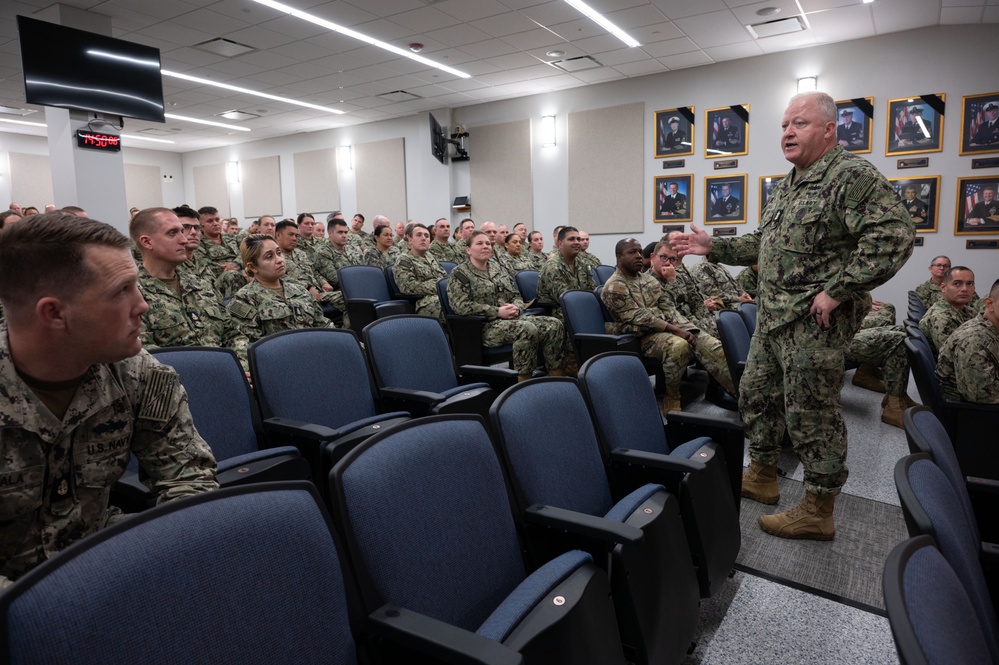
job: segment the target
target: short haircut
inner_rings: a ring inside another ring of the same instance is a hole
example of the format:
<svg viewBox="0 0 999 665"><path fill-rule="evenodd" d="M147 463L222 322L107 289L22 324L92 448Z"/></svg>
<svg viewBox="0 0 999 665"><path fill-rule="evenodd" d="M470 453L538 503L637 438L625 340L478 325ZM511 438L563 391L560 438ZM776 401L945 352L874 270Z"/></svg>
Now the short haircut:
<svg viewBox="0 0 999 665"><path fill-rule="evenodd" d="M47 295L72 296L102 276L93 273L85 261L85 248L92 245L128 250L130 246L129 239L114 227L94 219L82 218L62 210L29 217L5 229L0 244L0 300L7 309L28 305Z"/></svg>
<svg viewBox="0 0 999 665"><path fill-rule="evenodd" d="M462 219L458 226L459 229L463 228L466 223L471 223L474 228L475 224L475 223L473 219L469 218L464 218L466 219Z"/></svg>
<svg viewBox="0 0 999 665"><path fill-rule="evenodd" d="M177 215L178 218L198 219L200 223L200 217L198 213L194 210L186 206L179 206L171 210Z"/></svg>
<svg viewBox="0 0 999 665"><path fill-rule="evenodd" d="M473 231L466 240L467 246L471 246L472 242L476 237L480 236L484 236L488 238L488 234L486 232L477 229L477 230Z"/></svg>
<svg viewBox="0 0 999 665"><path fill-rule="evenodd" d="M16 216L20 218L22 216L16 212L12 210L7 210L0 213L0 229L2 229L4 224L5 220L10 217Z"/></svg>
<svg viewBox="0 0 999 665"><path fill-rule="evenodd" d="M622 256L624 252L626 246L633 244L638 244L638 241L634 238L625 238L617 242L615 246L615 256L618 257Z"/></svg>
<svg viewBox="0 0 999 665"><path fill-rule="evenodd" d="M515 224L514 224L512 228L514 230L515 230L519 227L522 226L526 228L526 224L522 223L524 222L519 222Z"/></svg>
<svg viewBox="0 0 999 665"><path fill-rule="evenodd" d="M365 221L365 218L363 214L359 213L355 213L354 217L360 218L362 222Z"/></svg>
<svg viewBox="0 0 999 665"><path fill-rule="evenodd" d="M290 227L298 228L298 225L294 221L290 220L283 220L277 223L275 227L275 233L280 232Z"/></svg>
<svg viewBox="0 0 999 665"><path fill-rule="evenodd" d="M256 265L263 247L265 241L269 240L275 242L271 236L263 234L253 234L246 237L242 242L240 246L240 256L245 267L252 263Z"/></svg>
<svg viewBox="0 0 999 665"><path fill-rule="evenodd" d="M800 93L792 97L791 101L808 98L813 101L816 105L819 111L822 123L837 121L837 109L836 104L832 97L826 93L817 91L809 91L811 92Z"/></svg>
<svg viewBox="0 0 999 665"><path fill-rule="evenodd" d="M73 205L68 205L61 208L62 211L71 213L76 214L81 212L85 213L86 211L81 207Z"/></svg>
<svg viewBox="0 0 999 665"><path fill-rule="evenodd" d="M218 214L217 208L210 206L204 206L198 209L199 215L203 215L210 214L208 215Z"/></svg>
<svg viewBox="0 0 999 665"><path fill-rule="evenodd" d="M512 239L514 237L520 238L519 234L512 232L506 235L503 240L504 244L505 244L509 243Z"/></svg>
<svg viewBox="0 0 999 665"><path fill-rule="evenodd" d="M956 271L964 271L973 272L971 269L965 266L953 266L946 272L942 280L944 282L949 282L953 280L952 274Z"/></svg>
<svg viewBox="0 0 999 665"><path fill-rule="evenodd" d="M939 259L946 259L947 263L950 264L952 260L948 257L944 255L940 255L935 257L931 260L930 266L934 263Z"/></svg>
<svg viewBox="0 0 999 665"><path fill-rule="evenodd" d="M449 220L446 218L441 218L437 219L434 224L435 228L439 226L442 222L448 223L449 225Z"/></svg>
<svg viewBox="0 0 999 665"><path fill-rule="evenodd" d="M315 222L315 217L309 213L300 213L296 219L296 223L300 224L304 219L309 218L313 219Z"/></svg>
<svg viewBox="0 0 999 665"><path fill-rule="evenodd" d="M990 190L994 192L995 192L996 188L994 185L986 185L982 187L983 191Z"/></svg>
<svg viewBox="0 0 999 665"><path fill-rule="evenodd" d="M411 223L406 226L405 233L405 237L412 238L414 233L415 229L420 228L425 230L430 234L430 229L425 225L421 223Z"/></svg>
<svg viewBox="0 0 999 665"><path fill-rule="evenodd" d="M259 217L257 221L258 224L262 223L262 219L268 218L275 219L273 215L265 214Z"/></svg>
<svg viewBox="0 0 999 665"><path fill-rule="evenodd" d="M528 234L528 242L532 241L531 240L535 235L540 236L543 238L543 234L539 231L533 231Z"/></svg>
<svg viewBox="0 0 999 665"><path fill-rule="evenodd" d="M991 287L989 292L988 297L994 300L999 300L999 279L997 279Z"/></svg>
<svg viewBox="0 0 999 665"><path fill-rule="evenodd" d="M155 207L141 210L133 216L129 223L129 234L134 244L138 247L140 246L139 240L140 236L150 234L158 228L160 223L158 216L165 213L174 214L172 210L164 207Z"/></svg>
<svg viewBox="0 0 999 665"><path fill-rule="evenodd" d="M344 219L340 218L335 218L328 221L328 227L334 227L341 226L348 227L347 223Z"/></svg>
<svg viewBox="0 0 999 665"><path fill-rule="evenodd" d="M670 243L664 240L661 240L655 244L653 251L653 255L658 255L660 249L664 248L671 248Z"/></svg>
<svg viewBox="0 0 999 665"><path fill-rule="evenodd" d="M644 258L650 259L653 252L657 243L655 242L651 242L644 247L642 253Z"/></svg>
<svg viewBox="0 0 999 665"><path fill-rule="evenodd" d="M558 236L558 235L564 227L563 225L557 225L554 230L553 232L553 236Z"/></svg>
<svg viewBox="0 0 999 665"><path fill-rule="evenodd" d="M578 228L571 226L564 226L559 229L557 240L561 243L570 232L578 232Z"/></svg>

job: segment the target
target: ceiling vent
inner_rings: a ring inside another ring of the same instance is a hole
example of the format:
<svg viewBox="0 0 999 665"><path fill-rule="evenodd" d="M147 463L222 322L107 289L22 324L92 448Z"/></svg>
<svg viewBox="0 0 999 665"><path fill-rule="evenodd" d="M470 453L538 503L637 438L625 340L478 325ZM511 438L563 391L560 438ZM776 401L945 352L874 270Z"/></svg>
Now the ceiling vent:
<svg viewBox="0 0 999 665"><path fill-rule="evenodd" d="M257 50L252 47L230 40L223 38L216 38L214 39L199 43L194 45L195 48L225 57L233 57Z"/></svg>
<svg viewBox="0 0 999 665"><path fill-rule="evenodd" d="M804 31L806 27L802 18L799 14L797 16L745 26L750 34L756 39L781 35Z"/></svg>
<svg viewBox="0 0 999 665"><path fill-rule="evenodd" d="M581 56L550 62L548 64L561 70L570 73L603 67L603 65L591 56Z"/></svg>
<svg viewBox="0 0 999 665"><path fill-rule="evenodd" d="M136 134L140 134L152 136L163 136L170 135L170 132L165 130L154 128L146 128L144 129L140 129L135 132Z"/></svg>
<svg viewBox="0 0 999 665"><path fill-rule="evenodd" d="M230 120L239 121L243 121L261 117L259 114L235 110L232 110L217 114L216 117L222 117Z"/></svg>
<svg viewBox="0 0 999 665"><path fill-rule="evenodd" d="M404 102L422 99L420 96L401 90L390 92L377 95L375 96L392 102Z"/></svg>
<svg viewBox="0 0 999 665"><path fill-rule="evenodd" d="M0 105L0 114L10 115L17 116L24 116L29 115L36 112L36 111L32 109L28 109L4 106L5 105Z"/></svg>

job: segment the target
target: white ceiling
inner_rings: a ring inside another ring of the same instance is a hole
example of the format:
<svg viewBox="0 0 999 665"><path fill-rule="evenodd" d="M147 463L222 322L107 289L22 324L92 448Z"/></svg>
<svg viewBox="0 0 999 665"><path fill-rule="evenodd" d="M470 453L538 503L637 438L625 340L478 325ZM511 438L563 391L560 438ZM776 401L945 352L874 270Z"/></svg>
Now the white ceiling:
<svg viewBox="0 0 999 665"><path fill-rule="evenodd" d="M346 111L337 115L165 77L164 90L168 113L229 122L215 115L238 108L261 116L239 123L253 131L239 132L169 119L163 124L126 119L125 134L145 134L173 140L173 145L125 140L126 145L183 152L290 134L401 117L434 109L451 108L557 90L929 26L999 22L999 0L877 0L870 4L847 0L590 0L590 4L642 44L631 49L561 0L283 0L288 4L406 49L410 43L423 43L422 55L473 75L466 80L324 29L248 0L64 0L64 5L111 17L113 36L160 48L163 68ZM25 104L15 17L32 15L54 4L49 0L0 0L0 106L39 110L21 119L44 122L42 110ZM803 14L808 28L796 33L756 39L744 26ZM218 36L256 49L231 59L193 47ZM588 54L603 66L568 74L546 63ZM421 99L393 103L377 96L402 89ZM0 131L44 135L45 129L0 123ZM756 12L771 6L781 12L763 17ZM553 50L565 51L565 56L547 56Z"/></svg>

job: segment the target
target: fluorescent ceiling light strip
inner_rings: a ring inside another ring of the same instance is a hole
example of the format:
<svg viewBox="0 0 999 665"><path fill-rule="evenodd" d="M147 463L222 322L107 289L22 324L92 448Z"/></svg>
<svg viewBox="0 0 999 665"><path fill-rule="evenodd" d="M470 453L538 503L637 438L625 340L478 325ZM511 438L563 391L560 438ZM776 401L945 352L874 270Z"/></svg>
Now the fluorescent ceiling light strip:
<svg viewBox="0 0 999 665"><path fill-rule="evenodd" d="M44 123L16 120L12 119L0 118L0 122L32 126L44 128L48 126Z"/></svg>
<svg viewBox="0 0 999 665"><path fill-rule="evenodd" d="M619 39L630 47L635 47L640 46L640 43L615 25L601 14L580 0L565 0L565 2L579 11ZM259 2L260 0L254 0Z"/></svg>
<svg viewBox="0 0 999 665"><path fill-rule="evenodd" d="M201 124L248 132L252 130L247 128L225 123L194 118L174 114L166 113L164 116L172 119Z"/></svg>
<svg viewBox="0 0 999 665"><path fill-rule="evenodd" d="M257 3L280 11L336 32L359 40L363 42L435 68L465 79L471 78L471 75L461 71L436 62L430 59L392 45L351 29L326 20L274 0L252 0Z"/></svg>
<svg viewBox="0 0 999 665"><path fill-rule="evenodd" d="M345 114L345 111L266 93L256 91L241 87L184 74L167 70L160 70L163 75L201 84L224 89L272 100L314 109L335 114Z"/></svg>
<svg viewBox="0 0 999 665"><path fill-rule="evenodd" d="M174 141L156 138L125 134L121 134L120 137L124 139L133 140L138 140L147 141L170 144L174 144Z"/></svg>

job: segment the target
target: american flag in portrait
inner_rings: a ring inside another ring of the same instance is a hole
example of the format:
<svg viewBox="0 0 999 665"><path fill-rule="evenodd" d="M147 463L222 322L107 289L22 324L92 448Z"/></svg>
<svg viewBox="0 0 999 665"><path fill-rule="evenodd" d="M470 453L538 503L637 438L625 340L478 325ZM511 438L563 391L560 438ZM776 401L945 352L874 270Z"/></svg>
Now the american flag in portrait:
<svg viewBox="0 0 999 665"><path fill-rule="evenodd" d="M981 189L982 191L982 185L973 183L967 185L965 191L966 195L965 206L965 215L969 214L977 203L982 200Z"/></svg>

